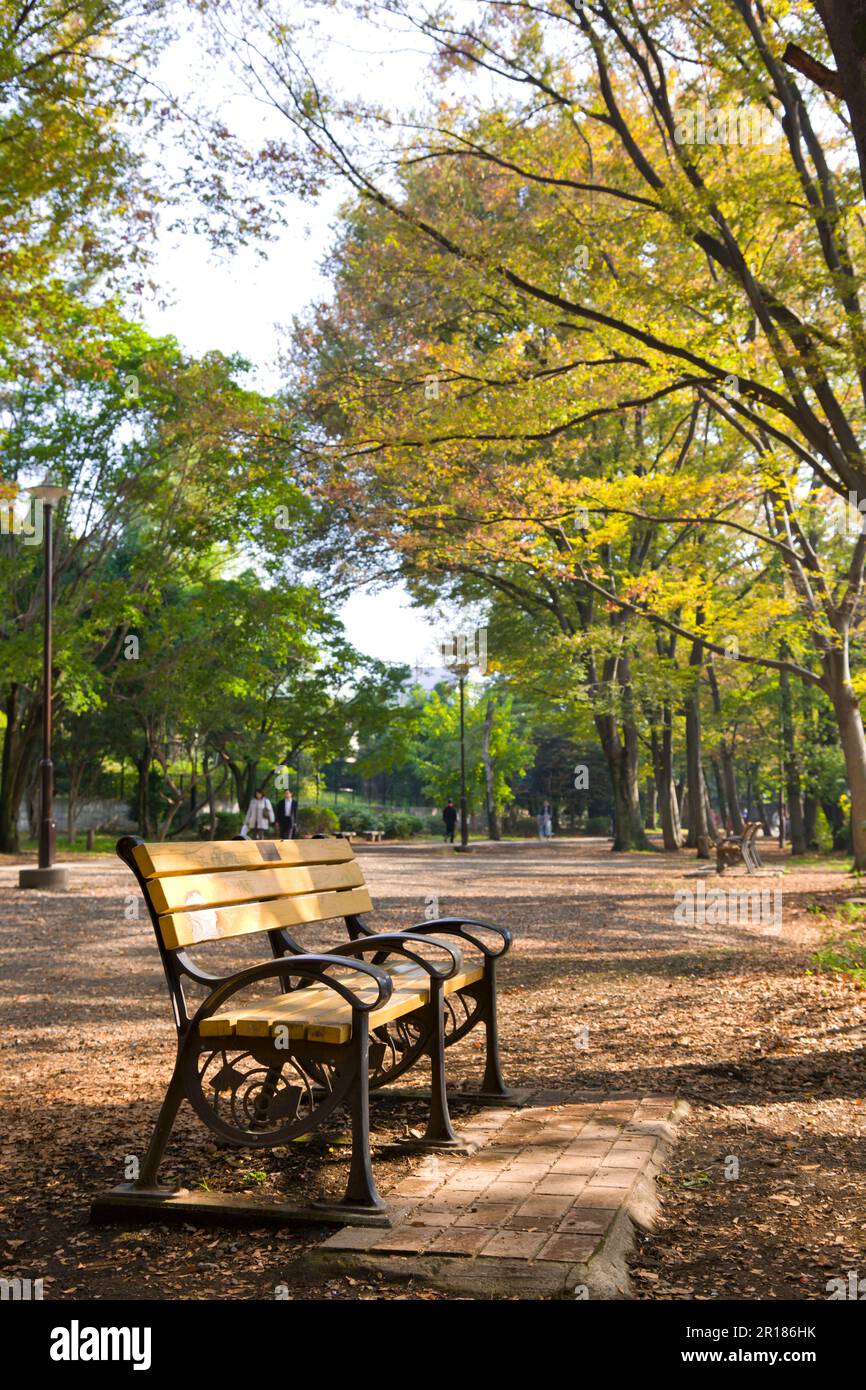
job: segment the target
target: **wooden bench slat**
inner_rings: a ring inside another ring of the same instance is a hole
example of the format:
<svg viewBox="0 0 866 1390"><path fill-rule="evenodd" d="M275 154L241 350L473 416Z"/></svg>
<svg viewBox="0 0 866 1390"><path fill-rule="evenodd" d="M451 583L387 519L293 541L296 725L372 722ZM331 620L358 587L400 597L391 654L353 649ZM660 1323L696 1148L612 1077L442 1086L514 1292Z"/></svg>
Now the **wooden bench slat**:
<svg viewBox="0 0 866 1390"><path fill-rule="evenodd" d="M273 1036L287 1028L289 1038L344 1044L351 1038L351 1006L326 986L317 984L291 993L275 996L269 1001L225 1010L200 1024L200 1034L204 1037L234 1036L239 1037ZM413 1011L429 1002L429 978L424 970L410 961L392 959L381 966L392 976L394 988L391 998L369 1015L369 1027L373 1029ZM330 970L332 978L342 979L362 998L375 997L376 987L372 981L364 981L357 971ZM483 978L483 965L467 965L445 985L445 993L451 993Z"/></svg>
<svg viewBox="0 0 866 1390"><path fill-rule="evenodd" d="M340 891L309 893L262 902L253 902L218 908L204 906L159 917L165 947L170 950L203 942L230 938L282 927L289 928L303 924L372 912L372 903L366 886Z"/></svg>
<svg viewBox="0 0 866 1390"><path fill-rule="evenodd" d="M297 992L273 997L258 1004L239 1005L234 1013L229 1009L220 1013L220 1019L257 1019L270 1017L275 1005L282 1001L291 1001L291 1017L313 1024L332 1017L336 1010L340 1017L351 1018L351 1006L326 986L312 985ZM429 977L421 967L406 959L392 958L380 967L391 976L394 988L391 998L383 1008L388 1007L398 993L423 991L425 1003L429 996ZM356 995L365 1000L376 999L377 985L357 971L338 969L328 971L329 977L344 981ZM445 985L445 992L449 993L481 977L484 969L479 965L469 965Z"/></svg>
<svg viewBox="0 0 866 1390"><path fill-rule="evenodd" d="M232 1033L238 1037L257 1037L272 1036L283 1027L300 1029L301 1035L309 1040L335 1043L348 1041L351 1036L351 1006L325 986L315 986L300 992L318 997L302 1001L290 995L263 1007L234 1014ZM428 1002L428 993L423 985L411 981L396 984L390 999L369 1016L371 1029L418 1009ZM346 983L357 990L357 972L353 979L346 976ZM211 1020L202 1025L202 1033L207 1036L207 1024Z"/></svg>
<svg viewBox="0 0 866 1390"><path fill-rule="evenodd" d="M166 843L147 843L136 846L133 853L138 868L146 878L161 877L233 868L250 870L285 865L337 863L353 859L351 847L347 841L338 839L276 840L244 841L240 840Z"/></svg>
<svg viewBox="0 0 866 1390"><path fill-rule="evenodd" d="M341 863L269 868L252 871L218 872L178 875L150 880L148 887L154 907L159 915L182 911L188 908L219 907L259 901L265 898L352 888L362 885L364 880L359 864L354 859Z"/></svg>
<svg viewBox="0 0 866 1390"><path fill-rule="evenodd" d="M325 986L314 985L292 994L276 996L260 1004L243 1005L224 1011L202 1025L202 1032L206 1034L224 1031L223 1024L235 1025L239 1019L259 1021L272 1015L275 1008L287 1002L291 1007L281 1017L285 1023L289 1017L314 1025L333 1018L335 1012L346 1019L351 1017L351 1006ZM428 976L421 967L406 959L392 958L381 967L393 978L394 992L383 1008L387 1008L397 996L422 990L425 1003L429 996ZM374 998L377 991L375 984L353 970L329 970L331 978L343 980L362 999ZM482 978L483 966L467 965L453 979L445 982L445 993L450 993ZM292 1031L291 1036L302 1036L299 1032ZM256 1028L260 1034L267 1030Z"/></svg>

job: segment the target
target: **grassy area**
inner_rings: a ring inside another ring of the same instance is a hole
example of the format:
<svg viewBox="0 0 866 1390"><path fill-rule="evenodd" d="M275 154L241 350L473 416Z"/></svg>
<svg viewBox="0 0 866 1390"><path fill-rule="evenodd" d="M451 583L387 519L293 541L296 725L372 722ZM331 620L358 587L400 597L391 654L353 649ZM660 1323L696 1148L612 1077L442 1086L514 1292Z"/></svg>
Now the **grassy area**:
<svg viewBox="0 0 866 1390"><path fill-rule="evenodd" d="M76 836L74 843L70 844L65 834L58 835L56 845L56 858L61 861L65 853L85 853L87 849L87 843L86 832ZM120 833L97 833L94 838L94 852L102 853L113 852ZM25 853L38 851L38 839L21 838L21 851Z"/></svg>
<svg viewBox="0 0 866 1390"><path fill-rule="evenodd" d="M320 788L320 797L316 798L314 783L303 785L297 798L300 805L329 807L338 812L347 810L368 811L371 815L404 814L412 808L402 802L396 805L375 800L369 801L358 792L353 798L351 792L329 791ZM431 816L436 808L427 808Z"/></svg>
<svg viewBox="0 0 866 1390"><path fill-rule="evenodd" d="M844 976L861 988L866 988L866 938L859 932L848 937L831 943L815 952L810 959L810 969L808 973L830 973Z"/></svg>
<svg viewBox="0 0 866 1390"><path fill-rule="evenodd" d="M786 847L785 857L796 869L820 869L843 873L851 871L851 853L847 851L829 851L799 856L792 856L788 847ZM760 848L762 842L758 841Z"/></svg>
<svg viewBox="0 0 866 1390"><path fill-rule="evenodd" d="M813 901L808 907L809 913L835 932L840 926L854 928L846 934L836 935L810 957L808 974L823 973L839 975L849 979L860 988L866 988L866 937L863 933L863 927L866 922L866 904L850 902L833 903L828 905Z"/></svg>

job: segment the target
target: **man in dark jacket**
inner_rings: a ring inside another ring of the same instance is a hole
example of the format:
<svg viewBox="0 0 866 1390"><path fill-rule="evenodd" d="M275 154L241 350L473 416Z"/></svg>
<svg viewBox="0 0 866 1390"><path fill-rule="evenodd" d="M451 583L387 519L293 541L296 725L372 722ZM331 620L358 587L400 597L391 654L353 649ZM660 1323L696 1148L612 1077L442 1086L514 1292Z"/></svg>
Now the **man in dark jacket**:
<svg viewBox="0 0 866 1390"><path fill-rule="evenodd" d="M291 789L287 789L283 796L273 804L280 839L295 838L297 833L297 804L292 795Z"/></svg>
<svg viewBox="0 0 866 1390"><path fill-rule="evenodd" d="M443 810L443 819L445 827L445 838L446 842L454 843L455 833L455 828L457 820L457 811L451 799L449 799L446 806Z"/></svg>

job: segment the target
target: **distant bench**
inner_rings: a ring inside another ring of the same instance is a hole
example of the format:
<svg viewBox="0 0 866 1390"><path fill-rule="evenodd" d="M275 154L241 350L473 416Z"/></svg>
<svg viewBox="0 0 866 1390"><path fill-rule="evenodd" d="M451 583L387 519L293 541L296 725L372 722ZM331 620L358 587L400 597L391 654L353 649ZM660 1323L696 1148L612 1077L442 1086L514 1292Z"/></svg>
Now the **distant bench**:
<svg viewBox="0 0 866 1390"><path fill-rule="evenodd" d="M176 1194L158 1184L158 1173L181 1101L186 1098L201 1120L224 1141L249 1148L281 1146L326 1124L340 1105L349 1107L353 1153L343 1201L268 1207L267 1219L390 1224L373 1178L370 1150L369 1091L396 1079L422 1057L430 1057L432 1079L427 1130L417 1147L454 1148L459 1144L451 1126L445 1087L444 1049L483 1023L487 1043L482 1095L507 1096L500 1072L496 1010L496 960L510 948L510 933L489 923L453 917L421 922L408 931L375 934L360 917L373 909L369 893L348 838L150 844L129 835L118 842L117 854L135 875L147 903L170 994L179 1045L174 1071L138 1177L94 1200L93 1221L261 1219L263 1202L206 1191ZM190 958L189 949L254 934L274 958L227 974L210 974ZM288 929L343 918L348 938L322 953L307 954ZM201 1003L187 999L191 984L206 992ZM262 995L260 982L276 983L276 992ZM235 996L252 988L255 998L239 1001ZM473 959L463 961L463 945L472 947Z"/></svg>
<svg viewBox="0 0 866 1390"><path fill-rule="evenodd" d="M362 830L361 834L366 841L375 843L381 841L384 835L384 831L381 829Z"/></svg>
<svg viewBox="0 0 866 1390"><path fill-rule="evenodd" d="M743 864L750 876L756 873L764 866L755 841L761 827L759 822L751 823L746 822L741 836L727 835L716 843L717 872L722 875L727 868Z"/></svg>

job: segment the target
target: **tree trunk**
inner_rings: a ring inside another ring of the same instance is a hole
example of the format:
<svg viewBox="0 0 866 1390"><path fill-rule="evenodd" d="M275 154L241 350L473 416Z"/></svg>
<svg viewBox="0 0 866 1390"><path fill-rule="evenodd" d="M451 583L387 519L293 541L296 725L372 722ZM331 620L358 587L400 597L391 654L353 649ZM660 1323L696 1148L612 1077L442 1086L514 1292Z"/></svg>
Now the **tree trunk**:
<svg viewBox="0 0 866 1390"><path fill-rule="evenodd" d="M41 789L40 784L40 778L38 769L33 769L26 792L26 805L28 825L28 839L33 840L38 840L39 834L40 808Z"/></svg>
<svg viewBox="0 0 866 1390"><path fill-rule="evenodd" d="M77 765L73 762L70 767L68 801L67 824L67 842L71 847L75 842L75 838L79 792L84 769L82 764Z"/></svg>
<svg viewBox="0 0 866 1390"><path fill-rule="evenodd" d="M753 779L755 788L755 798L758 812L758 816L765 835L769 840L772 834L769 817L763 799L759 780L756 770L753 775Z"/></svg>
<svg viewBox="0 0 866 1390"><path fill-rule="evenodd" d="M588 683L594 698L603 700L603 708L595 708L594 719L601 747L607 764L613 795L613 847L614 852L651 848L644 829L640 807L638 775L639 740L633 718L629 717L633 709L629 662L625 655L606 657L600 681L592 657L589 662ZM615 682L618 686L623 715L620 721L611 710L611 688Z"/></svg>
<svg viewBox="0 0 866 1390"><path fill-rule="evenodd" d="M719 749L721 758L723 775L727 804L734 834L742 834L744 827L744 823L739 804L733 748L728 744L727 739L722 738Z"/></svg>
<svg viewBox="0 0 866 1390"><path fill-rule="evenodd" d="M649 848L641 815L636 761L632 757L624 741L611 770L614 793L614 836L613 851L620 851Z"/></svg>
<svg viewBox="0 0 866 1390"><path fill-rule="evenodd" d="M834 850L842 850L848 848L847 841L847 829L846 820L838 804L830 800L822 800L822 807L832 833L832 846Z"/></svg>
<svg viewBox="0 0 866 1390"><path fill-rule="evenodd" d="M141 756L134 760L138 775L138 782L136 800L136 817L138 825L138 834L146 839L151 838L151 824L149 798L149 777L152 759L152 748L149 738L146 738Z"/></svg>
<svg viewBox="0 0 866 1390"><path fill-rule="evenodd" d="M488 700L486 706L482 743L482 757L485 781L485 806L489 838L493 841L498 841L501 837L494 792L494 773L490 750L490 741L495 710L495 701Z"/></svg>
<svg viewBox="0 0 866 1390"><path fill-rule="evenodd" d="M20 685L12 685L8 691L5 708L7 722L3 735L2 759L0 763L0 852L15 853L19 852L18 815L27 784L29 773L41 733L41 708L31 700L28 704L26 717L22 717L22 693Z"/></svg>
<svg viewBox="0 0 866 1390"><path fill-rule="evenodd" d="M191 769L191 781L189 791L189 808L190 822L195 823L196 815L198 808L197 802L198 784L198 767L196 755L197 745L194 743L187 746L190 753Z"/></svg>
<svg viewBox="0 0 866 1390"><path fill-rule="evenodd" d="M723 778L719 758L711 755L711 763L716 791L719 804L719 814L723 828L727 826L729 816Z"/></svg>
<svg viewBox="0 0 866 1390"><path fill-rule="evenodd" d="M203 754L203 762L206 790L206 802L209 811L208 832L208 840L214 840L216 835L217 819L216 801L213 776L213 766L210 761L208 753L206 749Z"/></svg>
<svg viewBox="0 0 866 1390"><path fill-rule="evenodd" d="M653 761L655 770L655 780L658 791L658 807L665 852L677 852L681 848L682 838L679 804L673 774L673 718L670 706L664 705L662 709L662 723L661 736L654 728L652 732Z"/></svg>
<svg viewBox="0 0 866 1390"><path fill-rule="evenodd" d="M688 801L689 814L687 847L696 848L698 858L709 859L709 837L703 786L703 775L701 763L701 733L698 678L699 669L702 663L702 644L697 640L692 647L689 665L695 668L693 688L685 703Z"/></svg>
<svg viewBox="0 0 866 1390"><path fill-rule="evenodd" d="M241 816L245 815L258 785L257 780L258 761L246 759L242 765L229 758L227 754L223 753L224 762L231 774L235 795Z"/></svg>
<svg viewBox="0 0 866 1390"><path fill-rule="evenodd" d="M789 673L783 670L779 674L783 755L783 771L790 829L792 855L802 855L806 853L807 841L803 809L802 788L799 760L796 747L793 707Z"/></svg>
<svg viewBox="0 0 866 1390"><path fill-rule="evenodd" d="M645 800L646 804L645 821L645 829L650 830L656 830L657 798L657 789L655 777L652 775L647 777L645 785Z"/></svg>
<svg viewBox="0 0 866 1390"><path fill-rule="evenodd" d="M707 827L707 834L710 844L714 843L715 839L715 830L714 823L715 815L711 800L709 789L704 770L702 764L701 771L701 776L702 794L705 819Z"/></svg>
<svg viewBox="0 0 866 1390"><path fill-rule="evenodd" d="M6 724L3 734L2 763L0 767L0 852L15 853L19 852L18 821L19 802L14 795L15 767L19 735L18 718L18 686L11 686L5 704Z"/></svg>
<svg viewBox="0 0 866 1390"><path fill-rule="evenodd" d="M735 733L731 734L731 742L723 731L719 739L717 755L721 765L722 785L718 786L718 774L715 767L720 807L724 823L729 816L733 833L737 835L743 833L744 825L739 804L734 757L734 745ZM711 657L707 664L707 672L714 714L721 720L723 712L721 698L714 663Z"/></svg>
<svg viewBox="0 0 866 1390"><path fill-rule="evenodd" d="M866 192L866 0L814 0L815 7L824 25L835 61L839 85L850 115L851 125L860 166L862 184Z"/></svg>
<svg viewBox="0 0 866 1390"><path fill-rule="evenodd" d="M814 850L819 848L817 833L817 818L819 806L818 798L812 793L805 793L803 800L804 822L804 831L807 850Z"/></svg>
<svg viewBox="0 0 866 1390"><path fill-rule="evenodd" d="M598 715L595 720L610 777L613 795L614 825L613 850L619 852L649 847L640 812L637 754L638 744L636 730L625 728L621 739L614 715Z"/></svg>
<svg viewBox="0 0 866 1390"><path fill-rule="evenodd" d="M822 683L833 704L846 766L851 803L851 832L854 867L858 870L866 869L866 740L859 702L851 684L847 640L843 647L834 649L825 659L825 676Z"/></svg>

